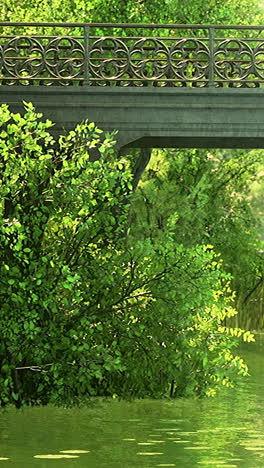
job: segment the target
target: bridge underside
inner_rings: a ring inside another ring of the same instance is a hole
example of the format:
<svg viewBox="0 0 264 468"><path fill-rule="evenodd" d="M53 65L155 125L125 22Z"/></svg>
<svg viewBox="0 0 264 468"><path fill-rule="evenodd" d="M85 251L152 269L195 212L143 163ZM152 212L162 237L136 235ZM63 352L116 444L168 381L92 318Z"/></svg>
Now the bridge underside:
<svg viewBox="0 0 264 468"><path fill-rule="evenodd" d="M23 112L23 106L22 101L32 102L39 112L56 123L53 132L58 135L73 128L78 123L86 119L96 123L98 127L108 131L118 130L117 140L119 148L131 147L226 148L264 148L264 88L192 88L184 87L180 88L130 87L70 87L54 86L50 87L40 86L0 86L0 103L8 103L12 111Z"/></svg>

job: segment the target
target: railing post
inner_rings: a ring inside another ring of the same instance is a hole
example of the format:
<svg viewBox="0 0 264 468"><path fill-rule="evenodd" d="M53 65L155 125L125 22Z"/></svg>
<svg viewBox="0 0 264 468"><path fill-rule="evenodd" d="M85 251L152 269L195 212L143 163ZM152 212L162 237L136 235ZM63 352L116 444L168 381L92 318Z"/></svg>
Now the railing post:
<svg viewBox="0 0 264 468"><path fill-rule="evenodd" d="M90 50L89 52L89 27L90 26L86 25L84 27L84 86L88 86L90 85L89 78L89 60L90 62L89 54Z"/></svg>
<svg viewBox="0 0 264 468"><path fill-rule="evenodd" d="M214 68L214 29L215 28L211 27L209 29L209 87L214 87L215 83L214 82L214 73L215 75Z"/></svg>

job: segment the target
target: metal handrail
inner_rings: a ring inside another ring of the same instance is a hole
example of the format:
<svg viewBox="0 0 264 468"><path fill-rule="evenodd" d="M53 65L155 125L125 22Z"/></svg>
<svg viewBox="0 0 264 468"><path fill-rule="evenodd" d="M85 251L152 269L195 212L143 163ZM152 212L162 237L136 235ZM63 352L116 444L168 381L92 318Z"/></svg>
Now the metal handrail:
<svg viewBox="0 0 264 468"><path fill-rule="evenodd" d="M201 24L176 24L172 23L162 24L157 24L149 23L151 24L133 23L87 23L83 22L79 23L69 23L65 22L63 23L29 22L0 22L0 26L6 27L15 26L22 27L26 26L49 27L63 27L76 28L88 26L90 27L121 28L125 29L129 28L142 29L150 28L163 29L211 29L209 28L224 30L230 29L245 30L264 30L264 26L258 25L249 26L245 25L221 25L209 24L205 25Z"/></svg>
<svg viewBox="0 0 264 468"><path fill-rule="evenodd" d="M217 87L221 86L242 87L264 87L264 40L263 36L264 26L190 25L174 24L100 23L76 23L0 22L0 29L12 28L11 34L0 34L0 84L5 85L25 85L100 86L164 86ZM62 28L61 35L40 33L42 34L18 33L21 27L26 28ZM117 34L102 35L96 29L105 30L107 34L112 28L137 30L137 34L121 36ZM144 37L143 31L148 30L169 30L166 36L150 34ZM257 37L244 37L242 31L258 31ZM78 29L78 35L63 34L67 28ZM186 30L203 31L203 36L186 34ZM228 36L218 34L221 30L232 34ZM175 36L176 31L185 31L184 35ZM236 30L240 31L239 35L233 34ZM81 29L84 35L79 35Z"/></svg>

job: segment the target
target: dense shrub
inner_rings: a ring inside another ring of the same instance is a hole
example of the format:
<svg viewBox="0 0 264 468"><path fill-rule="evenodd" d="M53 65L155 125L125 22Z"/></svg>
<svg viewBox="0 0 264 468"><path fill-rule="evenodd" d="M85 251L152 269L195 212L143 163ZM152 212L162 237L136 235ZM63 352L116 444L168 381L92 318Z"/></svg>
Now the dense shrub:
<svg viewBox="0 0 264 468"><path fill-rule="evenodd" d="M246 374L247 369L241 358L232 356L231 351L240 335L246 340L252 340L251 334L238 329L232 330L224 328L222 324L224 318L235 313L229 306L228 276L221 271L221 263L210 246L194 246L187 248L176 243L172 228L173 220L169 220L161 242L153 242L149 239L131 242L127 232L131 176L125 159L117 159L113 149L114 144L113 135L106 135L93 124L86 122L55 142L49 132L51 121L41 121L31 104L25 104L25 115L12 114L6 105L0 108L1 191L0 246L0 323L1 331L0 354L1 369L0 380L0 401L2 405L13 403L19 406L26 404L79 404L94 395L119 395L125 398L168 395L170 381L175 381L173 395L212 394L219 385L229 385L233 374ZM93 162L90 154L96 147L101 157Z"/></svg>

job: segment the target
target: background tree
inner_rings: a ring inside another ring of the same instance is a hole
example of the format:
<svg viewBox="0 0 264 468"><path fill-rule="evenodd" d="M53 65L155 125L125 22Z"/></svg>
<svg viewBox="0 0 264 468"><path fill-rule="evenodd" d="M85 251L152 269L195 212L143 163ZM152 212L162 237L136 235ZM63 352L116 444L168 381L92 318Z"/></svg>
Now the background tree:
<svg viewBox="0 0 264 468"><path fill-rule="evenodd" d="M155 243L157 238L161 238L169 217L173 215L174 223L174 230L177 241L188 247L194 245L208 243L214 246L215 251L220 253L225 270L233 275L232 286L237 294L237 303L242 304L257 284L263 280L263 242L259 234L261 230L261 209L258 214L251 204L250 188L254 182L258 188L258 196L255 203L263 202L263 192L261 192L261 184L256 182L262 179L263 156L262 151L226 150L176 150L172 149L163 151L159 150L154 150L152 158L135 194L131 217L131 230L135 238L150 237Z"/></svg>
<svg viewBox="0 0 264 468"><path fill-rule="evenodd" d="M118 2L114 0L93 0L88 2L81 0L64 0L62 9L59 0L46 0L40 1L22 0L18 3L13 0L2 0L2 21L28 21L51 22L93 22L112 23L116 22L127 23L164 23L187 24L242 24L247 25L263 23L263 12L259 0L254 0L249 4L247 0L238 1L224 0L220 2L216 0L210 0L206 3L201 0L196 0L192 3L175 0L122 0Z"/></svg>

